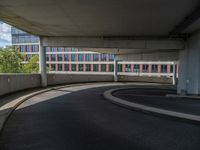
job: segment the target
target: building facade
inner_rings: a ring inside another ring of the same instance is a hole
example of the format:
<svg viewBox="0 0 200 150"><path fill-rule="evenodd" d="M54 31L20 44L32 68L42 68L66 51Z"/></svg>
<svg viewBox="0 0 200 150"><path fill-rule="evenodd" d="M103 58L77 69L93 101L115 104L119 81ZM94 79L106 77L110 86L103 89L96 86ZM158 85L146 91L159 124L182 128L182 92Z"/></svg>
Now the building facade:
<svg viewBox="0 0 200 150"><path fill-rule="evenodd" d="M113 74L114 68L114 55L112 54L101 53L86 51L80 48L55 47L45 47L46 51L46 57L47 65L49 73L79 73L108 74ZM123 61L118 63L118 75L138 75L159 76L173 76L173 62L127 62ZM19 52L24 54L23 63L27 63L32 56L39 55L39 37L29 34L18 29L13 26L11 30L12 38L12 44L18 48Z"/></svg>

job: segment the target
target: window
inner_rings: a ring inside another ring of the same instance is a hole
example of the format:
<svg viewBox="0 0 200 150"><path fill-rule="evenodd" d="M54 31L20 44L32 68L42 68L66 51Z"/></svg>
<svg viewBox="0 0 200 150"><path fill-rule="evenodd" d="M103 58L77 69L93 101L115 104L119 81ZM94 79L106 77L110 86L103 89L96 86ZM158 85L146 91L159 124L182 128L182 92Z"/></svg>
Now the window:
<svg viewBox="0 0 200 150"><path fill-rule="evenodd" d="M76 71L76 64L72 64L72 71Z"/></svg>
<svg viewBox="0 0 200 150"><path fill-rule="evenodd" d="M46 61L49 61L49 57L50 56L46 55Z"/></svg>
<svg viewBox="0 0 200 150"><path fill-rule="evenodd" d="M72 51L75 52L76 52L76 48L72 48Z"/></svg>
<svg viewBox="0 0 200 150"><path fill-rule="evenodd" d="M32 52L36 52L35 46L33 44L32 48Z"/></svg>
<svg viewBox="0 0 200 150"><path fill-rule="evenodd" d="M45 51L48 52L49 51L49 47L45 47Z"/></svg>
<svg viewBox="0 0 200 150"><path fill-rule="evenodd" d="M157 73L158 71L158 65L154 64L152 66L152 73Z"/></svg>
<svg viewBox="0 0 200 150"><path fill-rule="evenodd" d="M90 64L86 64L86 71L91 71L91 65Z"/></svg>
<svg viewBox="0 0 200 150"><path fill-rule="evenodd" d="M173 73L173 65L170 65L170 73Z"/></svg>
<svg viewBox="0 0 200 150"><path fill-rule="evenodd" d="M29 61L31 57L31 55L27 55L26 57L28 62Z"/></svg>
<svg viewBox="0 0 200 150"><path fill-rule="evenodd" d="M71 54L71 61L76 61L76 54Z"/></svg>
<svg viewBox="0 0 200 150"><path fill-rule="evenodd" d="M69 71L69 64L65 64L65 71Z"/></svg>
<svg viewBox="0 0 200 150"><path fill-rule="evenodd" d="M56 52L56 48L55 47L51 49L52 52Z"/></svg>
<svg viewBox="0 0 200 150"><path fill-rule="evenodd" d="M23 46L20 46L20 52L27 52L25 50L25 46L21 45Z"/></svg>
<svg viewBox="0 0 200 150"><path fill-rule="evenodd" d="M148 65L147 64L143 64L142 69L143 74L144 73L148 72Z"/></svg>
<svg viewBox="0 0 200 150"><path fill-rule="evenodd" d="M109 72L113 72L114 70L114 65L113 64L109 64Z"/></svg>
<svg viewBox="0 0 200 150"><path fill-rule="evenodd" d="M161 73L166 73L167 71L167 65L162 64L161 67Z"/></svg>
<svg viewBox="0 0 200 150"><path fill-rule="evenodd" d="M58 57L58 61L62 61L62 54L58 54L57 57Z"/></svg>
<svg viewBox="0 0 200 150"><path fill-rule="evenodd" d="M55 54L52 54L51 57L51 61L55 61Z"/></svg>
<svg viewBox="0 0 200 150"><path fill-rule="evenodd" d="M99 59L99 54L93 54L93 61L98 61Z"/></svg>
<svg viewBox="0 0 200 150"><path fill-rule="evenodd" d="M65 52L69 52L69 48L65 48L64 52L65 50Z"/></svg>
<svg viewBox="0 0 200 150"><path fill-rule="evenodd" d="M139 72L140 71L140 67L139 64L134 64L134 72Z"/></svg>
<svg viewBox="0 0 200 150"><path fill-rule="evenodd" d="M78 57L78 61L83 61L83 54L79 54Z"/></svg>
<svg viewBox="0 0 200 150"><path fill-rule="evenodd" d="M98 69L98 64L94 64L93 66L93 70L94 72L98 72L99 68Z"/></svg>
<svg viewBox="0 0 200 150"><path fill-rule="evenodd" d="M30 52L30 46L26 46L27 52Z"/></svg>
<svg viewBox="0 0 200 150"><path fill-rule="evenodd" d="M34 52L38 52L39 50L39 46L35 45L33 45L32 50Z"/></svg>
<svg viewBox="0 0 200 150"><path fill-rule="evenodd" d="M106 72L106 64L101 64L101 72Z"/></svg>
<svg viewBox="0 0 200 150"><path fill-rule="evenodd" d="M114 61L114 55L112 54L109 55L109 60L112 61Z"/></svg>
<svg viewBox="0 0 200 150"><path fill-rule="evenodd" d="M131 65L130 64L126 64L125 67L125 72L131 72Z"/></svg>
<svg viewBox="0 0 200 150"><path fill-rule="evenodd" d="M90 57L91 55L90 54L86 54L86 61L90 61Z"/></svg>
<svg viewBox="0 0 200 150"><path fill-rule="evenodd" d="M58 52L62 52L62 48L60 46L58 49Z"/></svg>
<svg viewBox="0 0 200 150"><path fill-rule="evenodd" d="M58 71L62 71L62 64L58 64Z"/></svg>
<svg viewBox="0 0 200 150"><path fill-rule="evenodd" d="M83 71L83 64L79 64L79 71Z"/></svg>
<svg viewBox="0 0 200 150"><path fill-rule="evenodd" d="M55 65L56 64L51 64L51 71L55 71L55 67L56 69Z"/></svg>
<svg viewBox="0 0 200 150"><path fill-rule="evenodd" d="M122 64L118 64L118 72L122 72Z"/></svg>
<svg viewBox="0 0 200 150"><path fill-rule="evenodd" d="M69 56L70 55L66 54L64 56L64 61L69 61Z"/></svg>
<svg viewBox="0 0 200 150"><path fill-rule="evenodd" d="M101 59L102 61L106 61L106 54L104 53L102 54L101 55Z"/></svg>

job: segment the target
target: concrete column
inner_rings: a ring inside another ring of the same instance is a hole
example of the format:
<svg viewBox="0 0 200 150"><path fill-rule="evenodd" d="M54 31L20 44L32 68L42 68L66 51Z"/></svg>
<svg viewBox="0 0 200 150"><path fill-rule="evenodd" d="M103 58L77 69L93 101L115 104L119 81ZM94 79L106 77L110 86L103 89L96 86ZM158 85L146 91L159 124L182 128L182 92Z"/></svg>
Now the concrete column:
<svg viewBox="0 0 200 150"><path fill-rule="evenodd" d="M41 81L41 86L43 87L47 87L47 80L46 65L46 51L42 44L42 41L40 37L39 53L39 65L40 69Z"/></svg>
<svg viewBox="0 0 200 150"><path fill-rule="evenodd" d="M161 72L161 64L158 64L158 75L160 78L161 74L160 76Z"/></svg>
<svg viewBox="0 0 200 150"><path fill-rule="evenodd" d="M140 64L140 73L144 72L143 71L143 64Z"/></svg>
<svg viewBox="0 0 200 150"><path fill-rule="evenodd" d="M148 67L148 73L152 73L152 64L149 64ZM151 76L150 74L149 76Z"/></svg>
<svg viewBox="0 0 200 150"><path fill-rule="evenodd" d="M106 72L109 72L109 64L106 64ZM109 62L109 54L106 54L106 61Z"/></svg>
<svg viewBox="0 0 200 150"><path fill-rule="evenodd" d="M62 70L64 73L65 69L65 64L62 64ZM65 60L64 55L64 53L62 55L62 62L66 61ZM65 49L63 48L62 48L62 51L63 53Z"/></svg>
<svg viewBox="0 0 200 150"><path fill-rule="evenodd" d="M134 64L131 64L131 72L134 72Z"/></svg>
<svg viewBox="0 0 200 150"><path fill-rule="evenodd" d="M196 32L188 39L186 49L180 52L179 59L180 57L179 64L179 73L178 77L179 77L177 89L177 92L180 94L187 94L200 95L200 32Z"/></svg>
<svg viewBox="0 0 200 150"><path fill-rule="evenodd" d="M95 65L91 64L91 72L95 71L94 70L94 66ZM91 57L90 59L92 63L93 61L93 54L90 54L90 58Z"/></svg>
<svg viewBox="0 0 200 150"><path fill-rule="evenodd" d="M114 81L117 82L118 80L118 59L117 61L115 57L114 62Z"/></svg>
<svg viewBox="0 0 200 150"><path fill-rule="evenodd" d="M122 64L122 72L126 72L126 65L124 64Z"/></svg>
<svg viewBox="0 0 200 150"><path fill-rule="evenodd" d="M176 82L177 78L176 80L177 76L176 78L177 71L176 64L175 62L173 65L173 85L176 85Z"/></svg>
<svg viewBox="0 0 200 150"><path fill-rule="evenodd" d="M83 54L83 61L86 62L86 54ZM86 69L86 64L83 64L83 70L85 73Z"/></svg>
<svg viewBox="0 0 200 150"><path fill-rule="evenodd" d="M167 64L167 73L170 74L171 64Z"/></svg>

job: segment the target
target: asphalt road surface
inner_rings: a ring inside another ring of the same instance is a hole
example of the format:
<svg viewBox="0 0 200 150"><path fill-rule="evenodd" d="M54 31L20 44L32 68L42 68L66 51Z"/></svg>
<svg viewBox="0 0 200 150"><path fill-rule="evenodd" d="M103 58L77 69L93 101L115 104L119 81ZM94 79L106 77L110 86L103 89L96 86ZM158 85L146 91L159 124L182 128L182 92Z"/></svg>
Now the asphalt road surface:
<svg viewBox="0 0 200 150"><path fill-rule="evenodd" d="M34 97L22 104L10 117L0 137L0 150L200 150L200 127L196 125L191 124L154 116L140 112L128 110L128 109L117 106L104 99L103 92L111 88L116 88L116 86L103 86L104 84L96 84L94 85L80 86L51 91Z"/></svg>

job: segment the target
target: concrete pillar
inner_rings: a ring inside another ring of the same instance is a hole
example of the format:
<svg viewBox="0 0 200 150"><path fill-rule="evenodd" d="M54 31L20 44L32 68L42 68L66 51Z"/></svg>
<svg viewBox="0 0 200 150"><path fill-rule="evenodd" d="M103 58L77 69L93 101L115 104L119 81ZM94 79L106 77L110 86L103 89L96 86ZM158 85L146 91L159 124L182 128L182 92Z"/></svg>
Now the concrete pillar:
<svg viewBox="0 0 200 150"><path fill-rule="evenodd" d="M158 75L160 78L161 74L161 64L158 64Z"/></svg>
<svg viewBox="0 0 200 150"><path fill-rule="evenodd" d="M41 79L41 86L43 87L47 87L47 80L46 65L46 51L42 44L41 38L40 38L39 53L39 64Z"/></svg>
<svg viewBox="0 0 200 150"><path fill-rule="evenodd" d="M180 51L179 59L179 73L178 77L179 77L177 89L177 92L180 94L187 94L200 95L200 32L197 32L192 35L191 36L187 41L186 49L182 51Z"/></svg>
<svg viewBox="0 0 200 150"><path fill-rule="evenodd" d="M148 67L148 71L149 75L147 76L151 76L150 73L152 73L152 64L149 64Z"/></svg>
<svg viewBox="0 0 200 150"><path fill-rule="evenodd" d="M131 64L131 72L134 72L134 64Z"/></svg>
<svg viewBox="0 0 200 150"><path fill-rule="evenodd" d="M117 61L115 57L114 62L114 81L117 82L118 80L118 59Z"/></svg>
<svg viewBox="0 0 200 150"><path fill-rule="evenodd" d="M176 85L177 75L176 77L177 72L176 63L174 63L173 66L173 85Z"/></svg>

